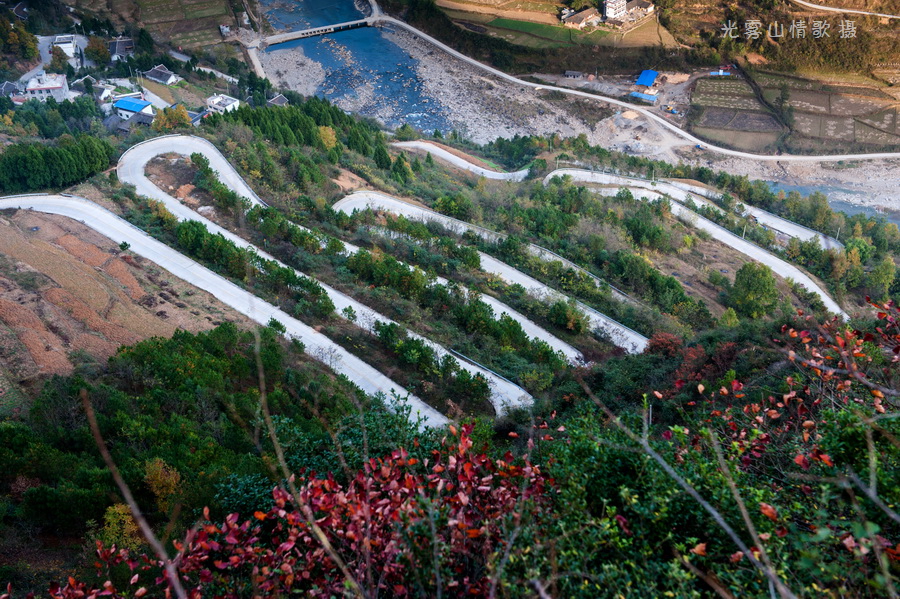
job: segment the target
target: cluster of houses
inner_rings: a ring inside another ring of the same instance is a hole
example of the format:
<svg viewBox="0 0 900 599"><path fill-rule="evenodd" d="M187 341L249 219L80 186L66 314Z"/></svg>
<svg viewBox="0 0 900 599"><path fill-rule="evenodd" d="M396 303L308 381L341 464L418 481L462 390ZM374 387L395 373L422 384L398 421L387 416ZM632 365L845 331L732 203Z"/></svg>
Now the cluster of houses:
<svg viewBox="0 0 900 599"><path fill-rule="evenodd" d="M578 11L567 8L563 9L560 17L562 25L580 30L590 27L596 27L602 23L616 27L622 27L628 22L635 22L640 21L654 12L654 5L648 0L603 0L603 10L602 15L598 8L588 8Z"/></svg>
<svg viewBox="0 0 900 599"><path fill-rule="evenodd" d="M129 131L135 126L152 124L156 116L156 107L146 99L142 88L132 86L128 80L103 81L91 76L86 76L72 82L71 89L66 75L39 71L26 82L0 82L0 95L9 97L16 106L31 100L44 102L51 98L59 102L85 95L91 95L107 116L103 123L111 130ZM238 109L242 103L239 99L223 94L216 94L207 98L205 107L198 111L186 110L191 122L195 127L207 116L214 113L222 114ZM164 65L157 65L151 69L141 73L143 78L167 86L175 84L182 79ZM284 95L278 94L266 102L266 106L275 107L285 106L290 103ZM116 48L124 52L118 56L125 56L126 48Z"/></svg>

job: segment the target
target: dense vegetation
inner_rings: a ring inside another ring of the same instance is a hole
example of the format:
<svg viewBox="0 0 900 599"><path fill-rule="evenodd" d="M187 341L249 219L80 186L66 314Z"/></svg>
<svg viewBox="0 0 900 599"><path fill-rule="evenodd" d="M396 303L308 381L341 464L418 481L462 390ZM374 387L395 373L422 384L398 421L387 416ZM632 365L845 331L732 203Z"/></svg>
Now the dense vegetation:
<svg viewBox="0 0 900 599"><path fill-rule="evenodd" d="M6 147L0 157L0 190L9 193L18 193L52 188L61 189L76 183L109 167L110 161L114 154L114 149L107 141L87 135L80 135L77 139L67 135L54 145L45 145L38 143L18 143Z"/></svg>
<svg viewBox="0 0 900 599"><path fill-rule="evenodd" d="M11 539L84 546L57 575L51 595L163 596L160 562L98 451L90 416L153 532L180 555L181 582L203 596L267 596L297 592L315 596L486 596L630 597L789 596L885 596L896 581L900 533L893 507L900 498L897 482L898 310L892 303L870 307L879 319L818 325L801 296L802 315L781 298L770 270L749 262L723 283L718 319L675 278L654 267L651 258L686 256L703 236L671 218L668 202L640 202L626 192L603 198L563 179L502 186L448 174L431 160L390 153L383 132L313 98L282 109L247 108L209 120L204 128L273 207L252 207L220 183L203 156L193 155L194 185L216 205L220 220L287 264L334 285L400 322L361 328L352 309L337 313L321 285L139 198L107 177L94 179L136 225L299 317L465 425L426 431L388 398L372 398L304 354L302 345L281 340L281 323L244 333L231 323L198 335L181 332L121 349L106 365L83 358L74 375L50 379L30 409L0 423L0 536ZM882 220L836 215L817 197L781 196L739 177L612 154L580 140L516 138L483 149L505 163L528 160L535 175L545 172L538 155L551 148L624 171L719 182L738 198L721 198L722 222L738 227L736 201L756 203L842 237L848 269L832 276L852 294L891 291L900 236ZM108 166L113 147L78 134L94 118L73 106L27 106L9 122L56 142L10 145L0 157L0 186L11 191L68 185ZM652 336L646 352L626 356L589 337L583 315L568 302L542 300L478 273L480 247ZM349 216L331 210L339 169L347 169L379 189L415 197L435 209L503 232L497 243L371 212ZM403 326L482 361L535 394L535 405L494 415L487 381L403 330ZM495 314L482 299L460 292L460 284L499 297L588 354L593 363L575 369L510 318ZM3 553L0 581L12 582L15 593L46 589L46 576ZM608 286L559 261L542 261L525 248L538 242L633 295L634 304L613 300ZM801 243L784 248L796 261L825 254ZM368 248L349 256L344 240Z"/></svg>

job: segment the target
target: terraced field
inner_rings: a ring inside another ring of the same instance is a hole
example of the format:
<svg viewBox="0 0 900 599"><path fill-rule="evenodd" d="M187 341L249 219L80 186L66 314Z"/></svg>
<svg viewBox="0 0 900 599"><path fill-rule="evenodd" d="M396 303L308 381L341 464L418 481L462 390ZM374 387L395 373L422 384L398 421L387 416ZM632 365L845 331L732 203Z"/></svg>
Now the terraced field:
<svg viewBox="0 0 900 599"><path fill-rule="evenodd" d="M228 0L112 0L107 8L98 3L98 10L110 9L123 24L140 22L156 36L184 48L189 48L217 42L221 39L218 29L219 24L236 24Z"/></svg>
<svg viewBox="0 0 900 599"><path fill-rule="evenodd" d="M846 147L847 143L890 147L900 145L900 102L895 98L870 82L861 81L859 86L846 83L834 83L768 73L753 75L768 102L776 103L784 86L788 91L788 105L793 109L795 134L788 140L799 145L814 144L824 147Z"/></svg>
<svg viewBox="0 0 900 599"><path fill-rule="evenodd" d="M772 148L781 135L782 127L766 107L758 101L748 83L740 79L720 78L704 78L697 81L691 97L691 102L697 114L692 131L714 142L751 151L762 151Z"/></svg>

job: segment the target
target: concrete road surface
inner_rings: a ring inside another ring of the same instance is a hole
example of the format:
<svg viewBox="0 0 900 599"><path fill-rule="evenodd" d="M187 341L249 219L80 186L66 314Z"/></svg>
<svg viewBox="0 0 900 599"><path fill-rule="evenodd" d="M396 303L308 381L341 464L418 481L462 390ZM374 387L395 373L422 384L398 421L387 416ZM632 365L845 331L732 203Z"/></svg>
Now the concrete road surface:
<svg viewBox="0 0 900 599"><path fill-rule="evenodd" d="M273 317L287 328L286 336L303 342L308 353L337 372L345 375L368 394L384 393L389 402L395 392L405 395L403 388L320 333L296 319L151 237L139 229L105 209L85 199L68 196L50 195L35 195L0 198L0 209L13 208L28 209L73 218L116 242L127 242L132 252L153 262L188 283L210 293L220 301L260 324L266 324ZM412 408L413 416L423 416L427 425L439 427L448 423L447 418L414 396L408 394L406 400Z"/></svg>
<svg viewBox="0 0 900 599"><path fill-rule="evenodd" d="M403 149L412 149L421 150L430 153L434 156L455 167L460 168L489 179L513 181L523 181L528 175L529 171L526 169L510 173L493 171L476 165L450 152L445 149L430 142L422 140L415 140L417 141L397 142L391 144L395 147Z"/></svg>
<svg viewBox="0 0 900 599"><path fill-rule="evenodd" d="M828 311L841 316L845 319L849 319L849 315L823 290L805 273L795 266L779 258L762 248L735 235L723 227L701 216L678 203L672 203L671 207L672 213L698 229L704 230L711 234L713 238L729 246L756 261L770 267L774 273L786 279L791 279L820 297ZM662 194L635 187L631 192L638 198L644 198L651 200L664 198ZM618 190L613 188L595 190L604 195L615 195Z"/></svg>
<svg viewBox="0 0 900 599"><path fill-rule="evenodd" d="M262 258L273 261L286 268L290 267L236 235L207 219L160 189L145 176L145 166L155 156L167 153L175 153L188 156L193 153L202 153L210 162L211 168L218 171L220 180L253 203L264 204L218 150L208 141L191 136L174 135L157 138L137 144L123 154L116 169L120 181L134 185L138 193L161 202L180 220L191 220L202 222L210 232L220 234L240 247L250 249ZM481 375L487 380L491 388L491 400L497 413L503 413L507 408L528 405L534 400L524 389L479 364L455 356L460 367L473 375ZM373 332L376 322L395 324L392 320L345 294L323 283L319 282L332 301L339 316L345 308L350 307L357 314L356 325ZM421 340L433 349L439 359L449 353L443 346L406 329L408 336ZM315 279L293 268L300 277Z"/></svg>
<svg viewBox="0 0 900 599"><path fill-rule="evenodd" d="M438 222L449 229L460 233L470 230L480 228L422 207L414 205L388 195L376 192L355 192L338 201L332 209L350 214L355 210L363 210L370 208L403 215L414 220L429 220ZM482 269L497 275L509 282L518 282L527 288L538 289L542 295L551 295L558 292L509 266L485 254L481 254L482 258ZM622 343L621 347L633 353L642 351L647 342L646 338L621 324L595 311L598 316L596 325L602 327L617 344ZM486 234L502 238L500 234L489 232Z"/></svg>
<svg viewBox="0 0 900 599"><path fill-rule="evenodd" d="M545 185L555 176L570 176L575 182L588 182L609 185L619 185L631 188L639 188L668 195L674 200L684 203L689 200L698 205L714 206L705 200L721 197L721 193L698 186L679 181L671 181L661 180L652 182L648 180L582 169L563 168L555 170L544 178ZM843 244L833 238L758 208L745 204L745 215L750 215L763 225L787 235L805 241L814 239L824 248L843 248Z"/></svg>

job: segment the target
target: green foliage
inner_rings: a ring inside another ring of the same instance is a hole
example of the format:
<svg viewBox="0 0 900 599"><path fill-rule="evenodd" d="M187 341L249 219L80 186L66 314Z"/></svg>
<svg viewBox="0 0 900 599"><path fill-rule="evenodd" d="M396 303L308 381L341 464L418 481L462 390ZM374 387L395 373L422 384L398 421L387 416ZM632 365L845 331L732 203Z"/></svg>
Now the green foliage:
<svg viewBox="0 0 900 599"><path fill-rule="evenodd" d="M375 146L373 158L377 167L381 169L390 169L392 162L390 157L384 144L379 144Z"/></svg>
<svg viewBox="0 0 900 599"><path fill-rule="evenodd" d="M83 134L73 141L53 146L34 143L21 143L8 146L0 156L0 189L8 193L19 193L53 188L61 189L79 182L107 168L114 153L112 146L106 141Z"/></svg>
<svg viewBox="0 0 900 599"><path fill-rule="evenodd" d="M768 314L773 310L779 297L775 279L770 267L752 261L746 263L737 271L734 284L728 295L730 305L739 313L750 318L758 318Z"/></svg>
<svg viewBox="0 0 900 599"><path fill-rule="evenodd" d="M82 96L72 101L68 100L58 103L50 97L45 103L37 100L30 100L16 109L13 115L13 123L22 126L28 131L33 125L42 138L55 139L67 134L72 135L82 132L90 131L92 123L96 122L102 115L101 111L91 97Z"/></svg>

